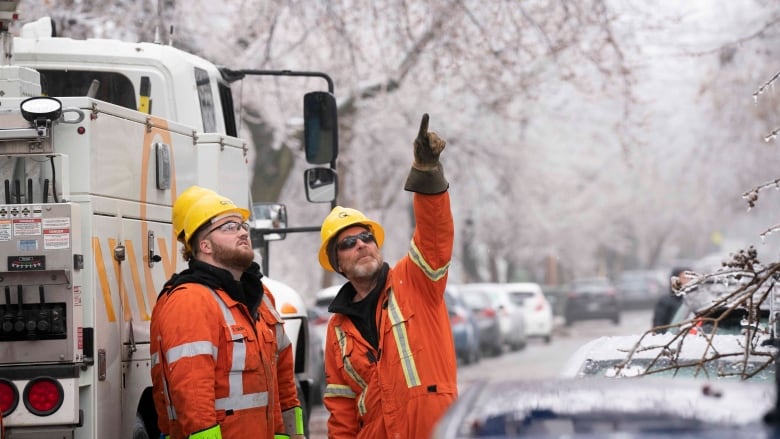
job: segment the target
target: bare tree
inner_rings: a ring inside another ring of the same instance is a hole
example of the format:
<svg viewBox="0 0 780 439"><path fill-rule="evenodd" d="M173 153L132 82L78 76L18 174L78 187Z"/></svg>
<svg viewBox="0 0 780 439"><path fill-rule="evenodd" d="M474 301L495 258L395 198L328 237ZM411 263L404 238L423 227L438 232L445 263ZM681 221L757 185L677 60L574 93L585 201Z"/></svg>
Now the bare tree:
<svg viewBox="0 0 780 439"><path fill-rule="evenodd" d="M249 0L241 2L48 0L22 3L23 22L49 13L55 20L60 35L169 42L220 64L238 68L311 70L327 72L335 81L340 110L340 203L360 208L387 225L386 256L391 261L406 253L410 229L408 196L401 191L415 125L421 112L431 113L431 127L449 141L444 160L451 187L457 231L470 222L469 245L458 243L452 275L488 276L491 265L497 278L508 276L500 267L510 265L515 273L534 273L542 260L555 259L573 276L591 273L604 265L598 258L604 248L624 261L661 265L673 258L698 256L708 249L711 233L729 227L744 209L732 189L778 160L747 146L756 132L769 133L773 115L770 103L744 107L728 104L750 94L741 93L746 84L756 85L755 75L769 76L777 18L771 2L718 2L712 9L729 8L736 13L702 18L685 9L688 2L667 1L655 6L636 1L585 0L480 1L476 0L318 2ZM300 96L308 90L325 88L323 81L263 77L244 81L233 89L242 105L242 133L253 141L263 160L256 160L255 198L287 202L293 226L317 224L327 213L327 206L307 207L299 180L304 163L300 139ZM312 291L323 282L315 256L318 243L315 235L299 235L273 244L272 271L302 291ZM475 268L459 268L457 261L466 261Z"/></svg>

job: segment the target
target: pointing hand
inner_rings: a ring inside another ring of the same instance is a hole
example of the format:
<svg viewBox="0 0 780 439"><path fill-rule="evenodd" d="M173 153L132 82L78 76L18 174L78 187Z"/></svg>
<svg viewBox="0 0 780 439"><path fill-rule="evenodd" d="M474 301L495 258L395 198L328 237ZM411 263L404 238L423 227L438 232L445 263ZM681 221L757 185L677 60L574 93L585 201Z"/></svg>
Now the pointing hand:
<svg viewBox="0 0 780 439"><path fill-rule="evenodd" d="M423 171L436 169L438 166L440 153L445 149L446 142L433 132L428 132L429 114L423 114L417 138L414 141L414 160L413 167Z"/></svg>

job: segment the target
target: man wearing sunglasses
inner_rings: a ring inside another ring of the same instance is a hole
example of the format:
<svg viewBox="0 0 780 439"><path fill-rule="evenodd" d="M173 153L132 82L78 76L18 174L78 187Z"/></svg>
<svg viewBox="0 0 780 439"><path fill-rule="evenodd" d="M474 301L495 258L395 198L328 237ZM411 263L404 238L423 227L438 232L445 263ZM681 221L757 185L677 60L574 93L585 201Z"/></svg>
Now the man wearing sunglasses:
<svg viewBox="0 0 780 439"><path fill-rule="evenodd" d="M336 206L322 222L319 262L327 270L338 272L348 279L330 305L328 310L334 314L328 324L325 355L326 385L324 403L330 414L328 421L328 438L429 438L437 421L457 397L456 359L444 294L453 245L454 231L448 188L438 157L446 145L444 141L428 129L428 115L424 114L414 144L414 160L405 185L405 190L413 192L415 227L409 252L392 269L383 259L380 249L384 240L384 229L358 210Z"/></svg>
<svg viewBox="0 0 780 439"><path fill-rule="evenodd" d="M272 295L264 286L249 238L248 211L212 191L195 186L184 191L174 203L172 219L174 234L184 245L183 256L189 263L189 268L174 276L166 283L153 311L151 325L152 378L159 429L168 437L206 439L227 438L287 437L303 438L302 413L296 392L291 344L283 329L283 322L275 309Z"/></svg>

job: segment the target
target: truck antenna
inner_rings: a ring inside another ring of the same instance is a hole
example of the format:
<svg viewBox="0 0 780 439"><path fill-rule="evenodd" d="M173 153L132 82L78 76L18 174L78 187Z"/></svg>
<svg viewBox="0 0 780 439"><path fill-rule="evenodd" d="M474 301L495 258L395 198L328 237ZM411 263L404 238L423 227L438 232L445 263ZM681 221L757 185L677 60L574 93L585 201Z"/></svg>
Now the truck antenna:
<svg viewBox="0 0 780 439"><path fill-rule="evenodd" d="M154 38L154 44L160 44L162 42L160 38L162 23L162 6L160 0L157 0L157 18L155 27Z"/></svg>

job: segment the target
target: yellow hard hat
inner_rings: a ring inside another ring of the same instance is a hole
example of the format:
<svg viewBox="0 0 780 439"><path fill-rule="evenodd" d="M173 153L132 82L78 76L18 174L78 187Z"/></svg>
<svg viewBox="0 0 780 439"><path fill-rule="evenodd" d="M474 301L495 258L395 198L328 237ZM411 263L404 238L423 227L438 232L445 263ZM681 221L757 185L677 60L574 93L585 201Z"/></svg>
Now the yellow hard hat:
<svg viewBox="0 0 780 439"><path fill-rule="evenodd" d="M328 252L328 248L330 241L336 237L340 231L350 226L357 225L363 225L369 228L375 237L378 247L382 246L384 238L384 230L380 224L367 218L363 213L355 209L336 206L332 210L323 221L321 228L321 246L319 252L319 261L322 267L330 271L337 271L332 264Z"/></svg>
<svg viewBox="0 0 780 439"><path fill-rule="evenodd" d="M202 197L208 194L217 194L213 190L198 186L191 186L182 192L181 192L174 202L172 209L172 224L174 235L179 242L183 242L184 238L183 234L185 217L191 206Z"/></svg>
<svg viewBox="0 0 780 439"><path fill-rule="evenodd" d="M219 217L223 217L229 215L239 215L244 222L249 218L250 213L247 209L238 207L233 201L228 198L215 193L203 195L199 200L195 201L187 211L184 222L184 228L185 250L191 250L190 244L193 236L203 225L210 222Z"/></svg>

